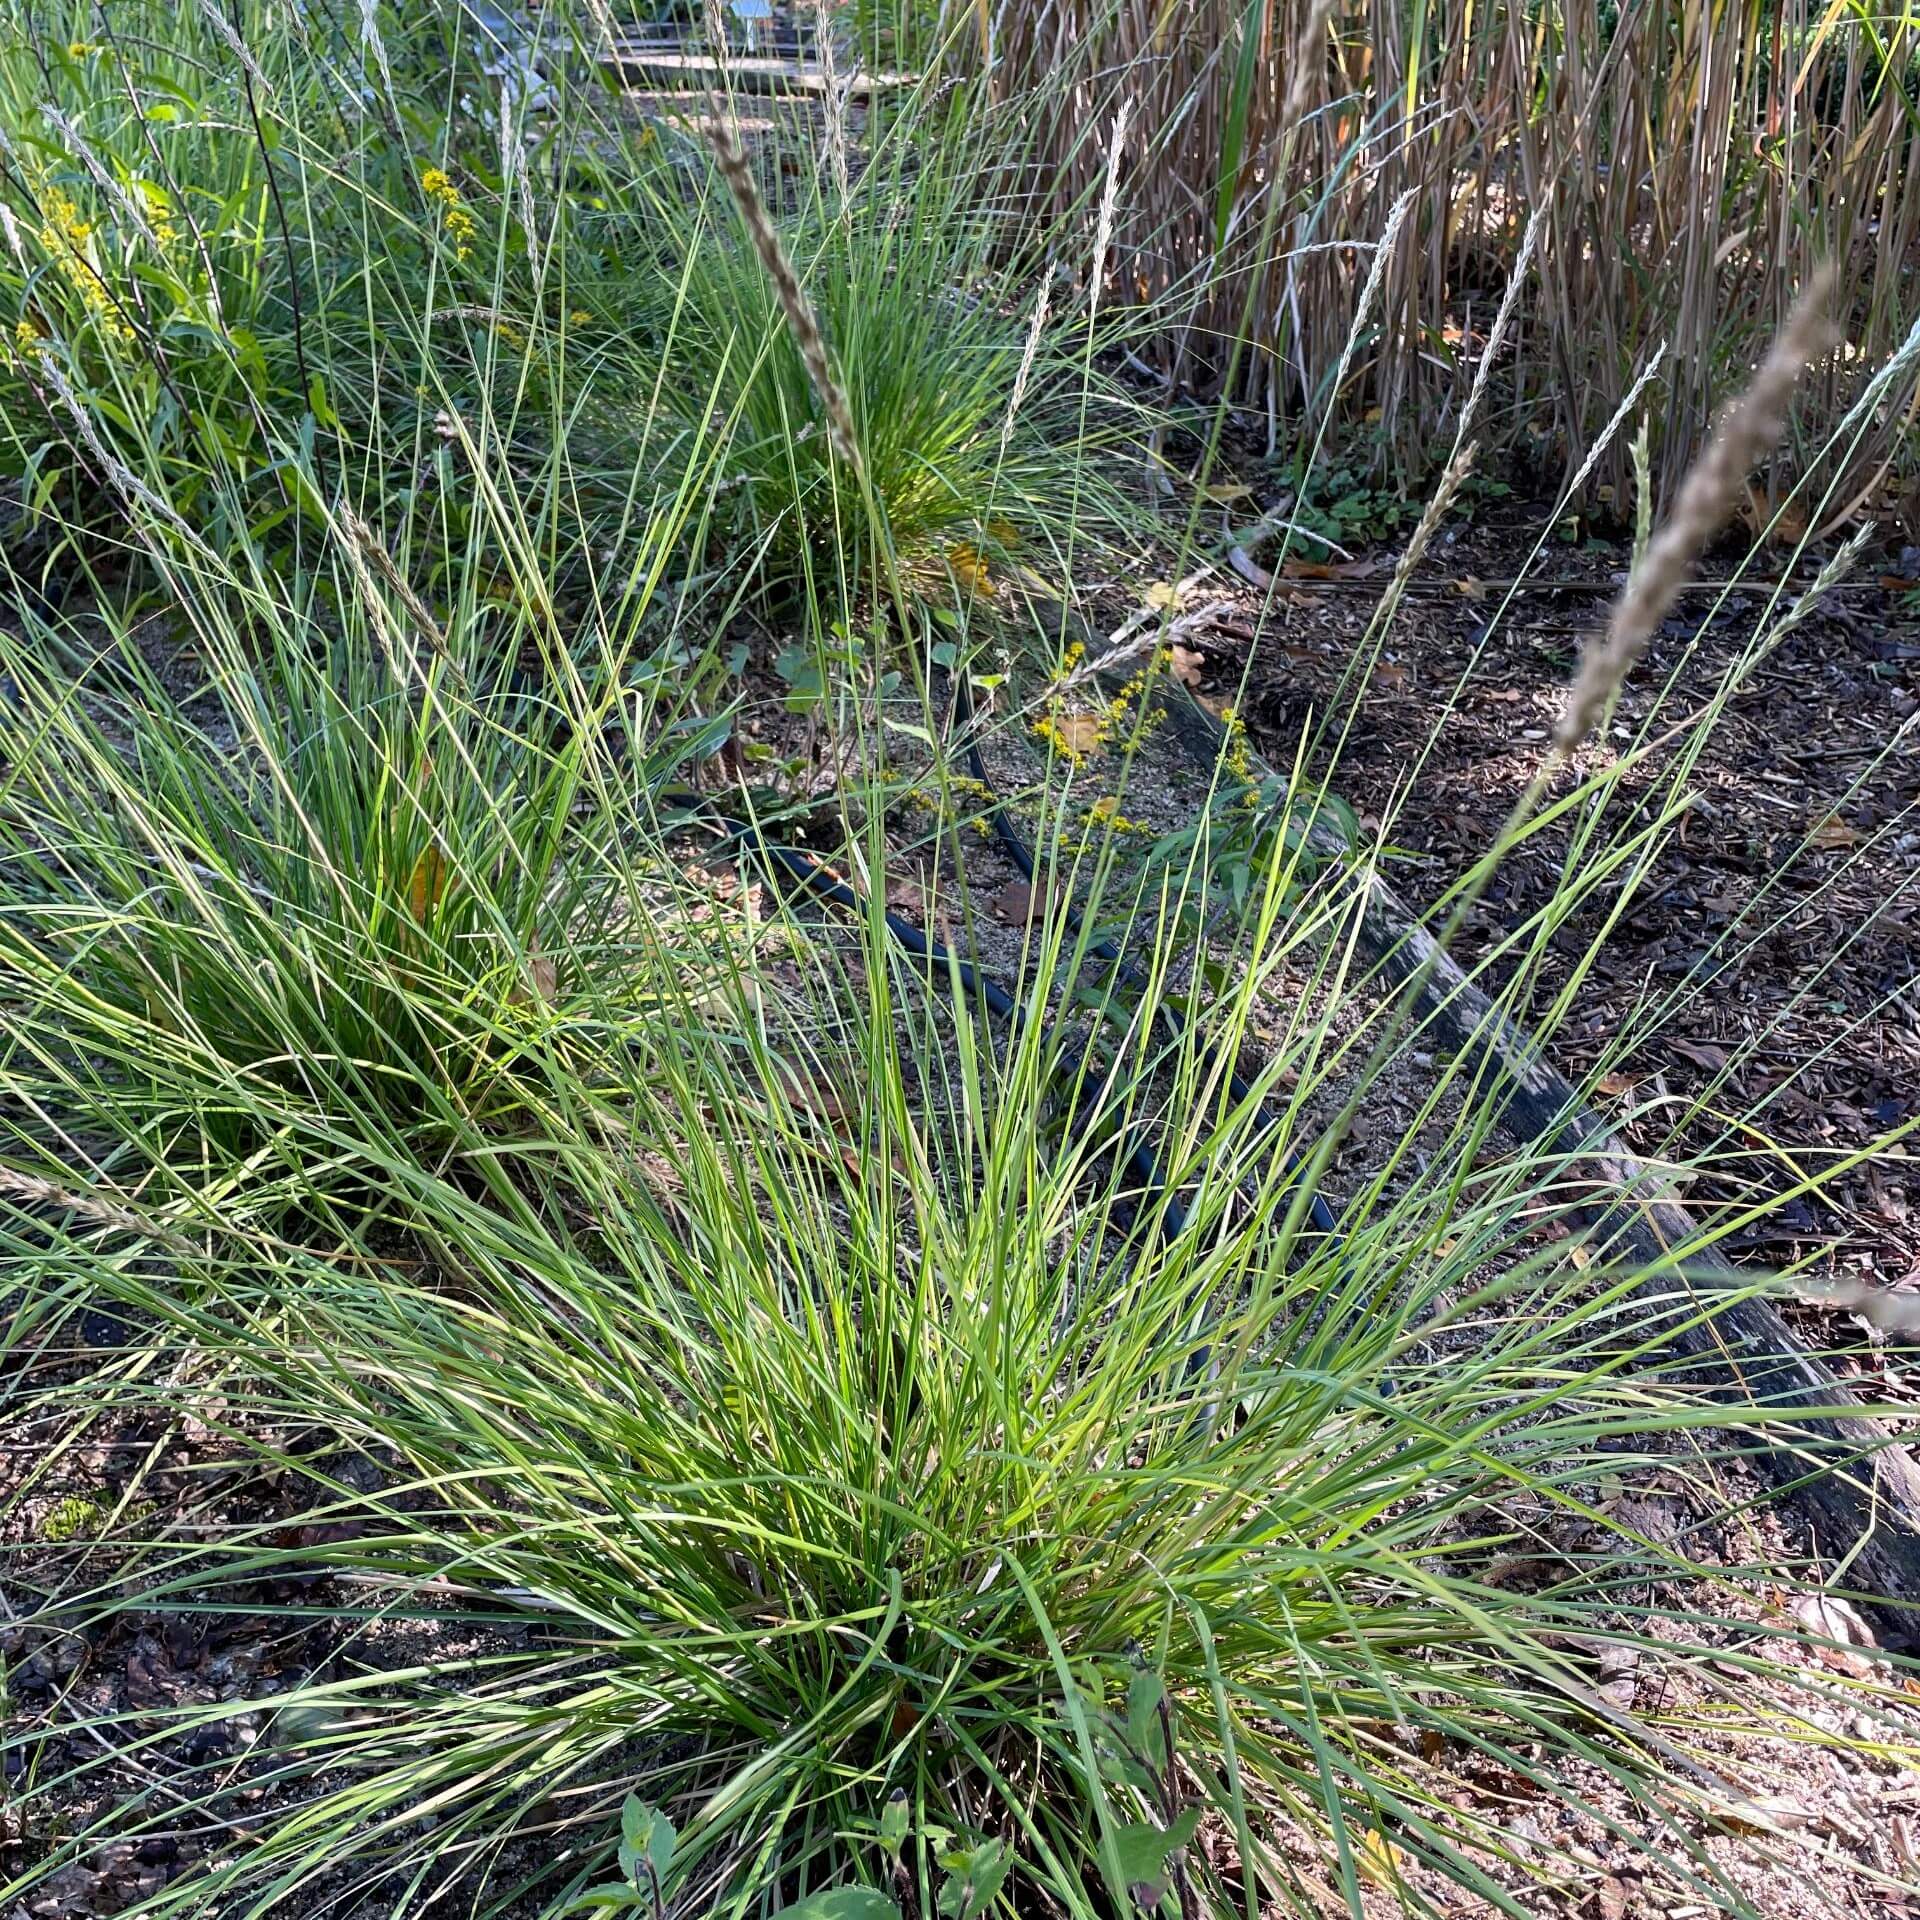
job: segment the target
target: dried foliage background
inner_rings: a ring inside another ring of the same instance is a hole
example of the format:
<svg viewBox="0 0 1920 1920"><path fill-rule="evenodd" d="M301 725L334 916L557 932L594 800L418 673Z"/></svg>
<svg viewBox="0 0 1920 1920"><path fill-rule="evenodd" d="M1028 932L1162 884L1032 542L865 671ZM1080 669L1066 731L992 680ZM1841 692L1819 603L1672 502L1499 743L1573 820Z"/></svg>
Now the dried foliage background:
<svg viewBox="0 0 1920 1920"><path fill-rule="evenodd" d="M1115 260L1122 294L1167 304L1179 320L1161 347L1163 371L1267 410L1275 444L1332 403L1337 424L1376 428L1383 457L1403 474L1418 472L1464 402L1482 340L1535 208L1544 212L1535 293L1518 316L1495 430L1537 454L1549 475L1574 468L1660 348L1665 399L1653 408L1658 464L1670 477L1695 453L1716 409L1750 370L1810 273L1825 260L1839 268L1852 343L1813 383L1803 417L1832 419L1903 336L1915 313L1915 240L1920 231L1920 14L1795 0L1669 6L1649 0L1494 0L1476 7L1310 0L999 0L986 42L1003 90L1068 87L1072 105L1046 116L1034 171L1063 199L1096 194L1114 115L1129 106ZM1898 453L1913 419L1910 384L1879 410L1843 477L1857 493ZM1365 346L1330 395L1377 238L1410 194ZM1626 454L1618 445L1600 460L1594 484L1625 488ZM954 39L978 59L979 34Z"/></svg>

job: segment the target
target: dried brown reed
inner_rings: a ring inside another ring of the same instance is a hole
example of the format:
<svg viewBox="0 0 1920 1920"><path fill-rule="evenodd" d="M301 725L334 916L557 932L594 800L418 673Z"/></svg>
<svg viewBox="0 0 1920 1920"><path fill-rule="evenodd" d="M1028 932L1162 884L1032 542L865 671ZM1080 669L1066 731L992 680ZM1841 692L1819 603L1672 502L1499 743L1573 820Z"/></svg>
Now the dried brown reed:
<svg viewBox="0 0 1920 1920"><path fill-rule="evenodd" d="M1773 7L1603 7L1602 0L1495 0L1471 11L1343 0L1333 19L1321 0L998 0L993 37L998 89L1022 77L1046 109L1034 115L1032 180L1052 180L1056 212L1093 201L1108 157L1096 137L1122 96L1135 103L1111 276L1122 297L1161 303L1174 319L1162 350L1193 383L1233 371L1235 401L1318 420L1352 324L1369 258L1346 237L1380 234L1388 206L1416 195L1382 290L1379 326L1333 404L1349 426L1368 422L1404 472L1420 471L1460 417L1482 353L1486 312L1511 278L1529 216L1543 224L1536 283L1514 329L1492 426L1572 474L1657 347L1668 346L1654 451L1657 471L1675 476L1697 453L1705 423L1786 316L1789 289L1830 258L1843 270L1858 358L1828 363L1809 384L1810 412L1830 419L1897 342L1914 307L1920 222L1920 118L1907 98L1920 18L1786 0ZM1850 473L1867 474L1904 428L1900 394L1850 453ZM1632 482L1624 445L1613 446L1593 475L1625 501ZM1245 315L1252 353L1232 354Z"/></svg>

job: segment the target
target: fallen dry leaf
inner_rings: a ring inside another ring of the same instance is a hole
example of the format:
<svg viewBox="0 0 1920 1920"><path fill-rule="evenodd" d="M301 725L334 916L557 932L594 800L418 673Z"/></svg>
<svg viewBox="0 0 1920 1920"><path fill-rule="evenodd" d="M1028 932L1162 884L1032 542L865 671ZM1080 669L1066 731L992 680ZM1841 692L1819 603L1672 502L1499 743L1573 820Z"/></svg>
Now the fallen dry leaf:
<svg viewBox="0 0 1920 1920"><path fill-rule="evenodd" d="M1747 501L1741 515L1756 537L1764 536L1773 545L1794 545L1804 538L1810 525L1807 509L1801 501L1788 495L1773 495L1749 480L1747 491Z"/></svg>
<svg viewBox="0 0 1920 1920"><path fill-rule="evenodd" d="M1813 846L1826 850L1844 849L1853 846L1859 838L1858 830L1842 820L1836 814L1830 814L1811 830L1810 841Z"/></svg>
<svg viewBox="0 0 1920 1920"><path fill-rule="evenodd" d="M796 1065L783 1059L775 1059L775 1073L790 1104L835 1124L846 1123L858 1109L850 1107L840 1088L828 1077L826 1068L809 1061Z"/></svg>
<svg viewBox="0 0 1920 1920"><path fill-rule="evenodd" d="M1203 491L1205 498L1211 501L1229 503L1250 497L1254 490L1250 484L1237 481L1218 481L1209 484Z"/></svg>
<svg viewBox="0 0 1920 1920"><path fill-rule="evenodd" d="M1067 752L1083 758L1097 752L1101 744L1101 717L1093 714L1070 714L1056 718L1052 724L1059 743Z"/></svg>
<svg viewBox="0 0 1920 1920"><path fill-rule="evenodd" d="M1608 1874L1602 1881L1595 1897L1595 1910L1598 1920L1624 1920L1634 1906L1634 1888L1628 1880L1616 1875Z"/></svg>
<svg viewBox="0 0 1920 1920"><path fill-rule="evenodd" d="M1001 886L987 901L988 911L1003 924L1011 926L1025 926L1031 923L1042 909L1042 903L1033 885L1024 879L1014 879Z"/></svg>
<svg viewBox="0 0 1920 1920"><path fill-rule="evenodd" d="M1723 1049L1715 1045L1672 1039L1667 1044L1676 1055L1704 1069L1717 1072L1726 1069L1727 1057Z"/></svg>
<svg viewBox="0 0 1920 1920"><path fill-rule="evenodd" d="M1632 1093L1638 1085L1638 1079L1621 1072L1610 1072L1603 1075L1594 1083L1596 1092L1606 1098L1622 1098Z"/></svg>
<svg viewBox="0 0 1920 1920"><path fill-rule="evenodd" d="M1164 611L1175 606L1179 597L1178 590L1173 584L1163 580L1157 580L1149 584L1144 595L1144 605L1155 611Z"/></svg>
<svg viewBox="0 0 1920 1920"><path fill-rule="evenodd" d="M1375 572L1375 563L1361 560L1324 562L1289 556L1282 564L1282 576L1289 579L1330 581L1363 579Z"/></svg>
<svg viewBox="0 0 1920 1920"><path fill-rule="evenodd" d="M1406 685L1410 674L1406 667L1392 662L1382 661L1375 665L1372 676L1376 685L1388 688L1398 688Z"/></svg>
<svg viewBox="0 0 1920 1920"><path fill-rule="evenodd" d="M1362 1834L1354 1848L1355 1863L1364 1876L1378 1883L1392 1885L1400 1883L1403 1879L1402 1864L1405 1857L1401 1849L1376 1829Z"/></svg>
<svg viewBox="0 0 1920 1920"><path fill-rule="evenodd" d="M1175 642L1170 648L1170 663L1175 678L1182 684L1190 688L1198 688L1203 675L1204 657L1199 651Z"/></svg>
<svg viewBox="0 0 1920 1920"><path fill-rule="evenodd" d="M1850 1603L1839 1597L1819 1591L1801 1596L1792 1607L1793 1616L1801 1628L1816 1639L1834 1644L1817 1646L1812 1650L1828 1668L1860 1678L1872 1677L1879 1669L1876 1662L1858 1649L1874 1649L1879 1644L1869 1623Z"/></svg>
<svg viewBox="0 0 1920 1920"><path fill-rule="evenodd" d="M961 542L948 546L946 558L957 584L965 591L984 597L993 597L996 588L990 576L985 558L971 543Z"/></svg>
<svg viewBox="0 0 1920 1920"><path fill-rule="evenodd" d="M1457 591L1467 598L1477 602L1486 599L1487 589L1477 577L1469 575L1458 578L1454 583Z"/></svg>
<svg viewBox="0 0 1920 1920"><path fill-rule="evenodd" d="M538 1002L550 1007L558 1001L558 969L556 961L550 956L536 953L529 958L523 980L516 980L510 985L507 996L509 1004L524 1006Z"/></svg>

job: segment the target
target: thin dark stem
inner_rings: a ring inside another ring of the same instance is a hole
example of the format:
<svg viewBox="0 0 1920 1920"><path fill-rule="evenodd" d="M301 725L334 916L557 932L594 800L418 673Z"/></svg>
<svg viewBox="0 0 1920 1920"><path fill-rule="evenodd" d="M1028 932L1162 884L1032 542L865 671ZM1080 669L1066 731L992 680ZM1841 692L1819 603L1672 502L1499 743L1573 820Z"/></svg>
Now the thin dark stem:
<svg viewBox="0 0 1920 1920"><path fill-rule="evenodd" d="M239 58L248 113L256 137L279 230L287 268L292 340L303 396L311 408L313 385L305 350L301 281L284 202L266 138L257 100L251 60L242 53ZM230 20L238 47L245 49L238 0L230 0Z"/></svg>

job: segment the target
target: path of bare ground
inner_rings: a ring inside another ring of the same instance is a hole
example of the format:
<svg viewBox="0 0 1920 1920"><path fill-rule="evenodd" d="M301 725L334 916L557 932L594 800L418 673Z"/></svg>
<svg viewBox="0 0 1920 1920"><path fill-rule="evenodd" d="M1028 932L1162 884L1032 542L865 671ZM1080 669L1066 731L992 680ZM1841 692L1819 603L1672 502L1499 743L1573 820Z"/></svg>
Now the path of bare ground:
<svg viewBox="0 0 1920 1920"><path fill-rule="evenodd" d="M1746 1116L1809 1170L1858 1151L1920 1115L1920 629L1907 576L1919 555L1865 554L1851 577L1754 669L1731 699L1688 783L1698 800L1602 947L1554 1044L1560 1065L1576 1075L1605 1063L1597 1091L1642 1153L1689 1158L1710 1148L1729 1174L1697 1181L1694 1201L1731 1198L1737 1176L1782 1191L1795 1177L1755 1132L1728 1131L1731 1116ZM1403 895L1430 901L1484 852L1545 753L1582 640L1601 625L1628 558L1624 547L1551 552L1502 613L1505 583L1524 571L1539 519L1516 514L1442 535L1365 683L1331 785L1407 856L1392 871ZM1390 569L1391 554L1359 578L1282 578L1205 637L1203 694L1238 699L1251 730L1283 765L1310 719L1333 709ZM1909 1152L1897 1147L1840 1174L1820 1197L1795 1201L1729 1249L1774 1263L1817 1250L1836 1272L1920 1290L1920 1188ZM1709 701L1765 620L1784 561L1756 554L1739 590L1690 592L1623 697L1610 744L1619 748L1658 701L1663 725ZM1551 897L1567 842L1560 829L1535 836L1496 876L1461 948L1466 960ZM1541 978L1556 991L1588 954L1617 896L1600 893L1553 935ZM1657 750L1626 784L1644 796L1671 764L1677 745ZM1726 581L1747 557L1732 548L1707 561L1707 578ZM1817 571L1818 555L1794 571L1786 600Z"/></svg>

